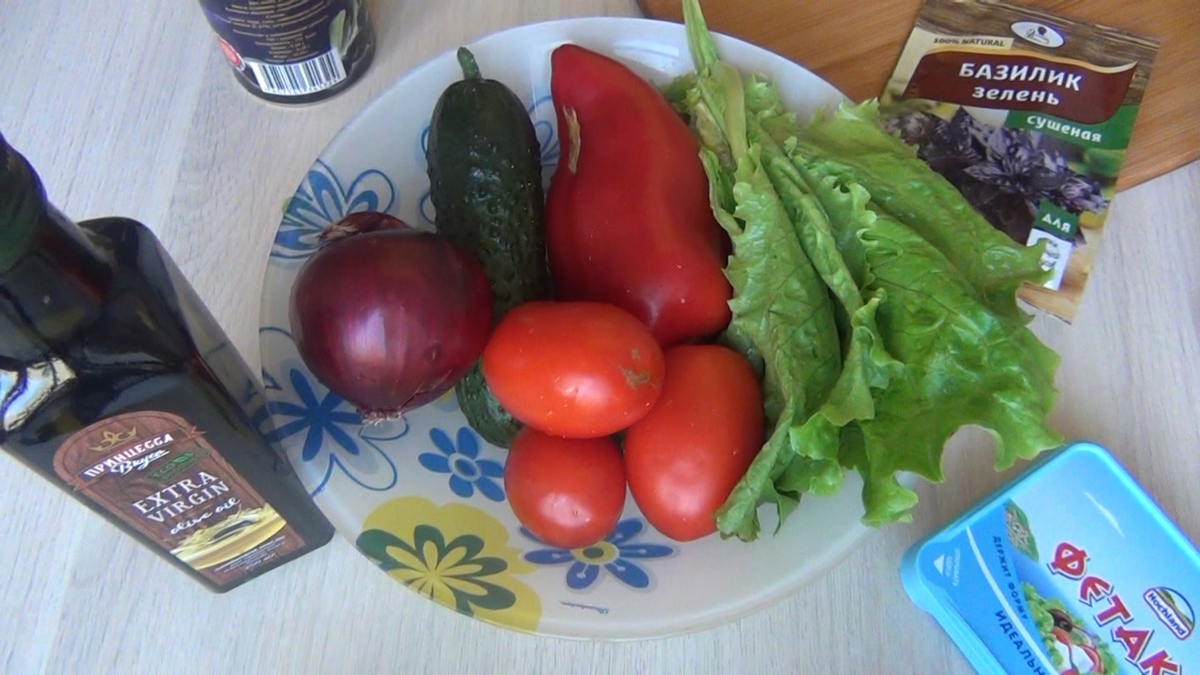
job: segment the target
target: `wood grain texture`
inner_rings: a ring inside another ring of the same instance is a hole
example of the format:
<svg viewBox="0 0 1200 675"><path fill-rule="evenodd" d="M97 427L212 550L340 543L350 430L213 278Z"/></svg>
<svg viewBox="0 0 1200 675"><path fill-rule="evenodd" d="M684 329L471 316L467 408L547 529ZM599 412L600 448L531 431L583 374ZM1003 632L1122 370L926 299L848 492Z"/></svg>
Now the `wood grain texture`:
<svg viewBox="0 0 1200 675"><path fill-rule="evenodd" d="M963 431L949 445L944 486L921 485L914 523L879 531L827 575L774 606L734 623L687 636L620 644L555 640L514 633L454 614L392 582L342 539L227 595L214 596L0 452L0 674L52 673L137 675L143 673L578 673L971 673L965 662L932 621L907 601L896 569L905 547L962 511L1008 477L992 472L991 441L979 431ZM187 3L131 3L114 0L8 3L0 27L0 70L7 78L0 100L0 131L35 162L54 201L71 216L131 215L150 224L251 365L258 365L257 325L259 290L281 205L326 142L364 103L425 59L480 35L527 22L586 15L637 15L634 0L461 0L373 3L380 34L378 59L363 81L336 99L311 107L287 109L261 103L234 83L199 11ZM1092 439L1110 446L1193 540L1200 539L1200 464L1193 458L1200 439L1194 417L1200 398L1200 162L1126 191L1117 199L1087 296L1073 327L1041 317L1034 329L1063 356L1055 423L1071 437Z"/></svg>
<svg viewBox="0 0 1200 675"><path fill-rule="evenodd" d="M856 101L880 95L912 27L922 0L889 0L885 2L859 2L776 0L700 0L710 28L768 48L812 70ZM1141 2L1118 0L1023 0L1025 4L1073 18L1108 25L1159 40L1160 49L1135 126L1131 144L1118 184L1118 190L1129 188L1200 158L1200 16L1200 7L1195 0L1157 0ZM681 0L637 0L647 17L682 21Z"/></svg>

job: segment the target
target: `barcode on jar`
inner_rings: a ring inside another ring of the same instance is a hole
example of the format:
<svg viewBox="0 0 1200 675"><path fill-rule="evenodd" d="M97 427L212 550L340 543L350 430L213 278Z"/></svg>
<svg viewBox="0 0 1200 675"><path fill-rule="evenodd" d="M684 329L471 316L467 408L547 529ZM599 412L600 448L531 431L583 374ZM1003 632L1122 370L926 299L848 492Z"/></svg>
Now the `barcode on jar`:
<svg viewBox="0 0 1200 675"><path fill-rule="evenodd" d="M296 64L270 64L247 60L247 65L251 68L260 87L264 93L285 96L296 96L314 93L329 88L345 79L346 74L339 56L335 49L322 55Z"/></svg>

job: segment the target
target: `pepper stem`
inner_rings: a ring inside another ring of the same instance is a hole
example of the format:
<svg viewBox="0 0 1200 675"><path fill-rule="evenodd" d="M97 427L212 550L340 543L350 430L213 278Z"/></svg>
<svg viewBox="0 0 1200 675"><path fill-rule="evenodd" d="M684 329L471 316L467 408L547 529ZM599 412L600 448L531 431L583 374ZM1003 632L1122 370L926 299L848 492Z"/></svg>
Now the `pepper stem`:
<svg viewBox="0 0 1200 675"><path fill-rule="evenodd" d="M481 80L482 78L479 67L472 53L466 47L460 47L457 52L457 58L466 80Z"/></svg>

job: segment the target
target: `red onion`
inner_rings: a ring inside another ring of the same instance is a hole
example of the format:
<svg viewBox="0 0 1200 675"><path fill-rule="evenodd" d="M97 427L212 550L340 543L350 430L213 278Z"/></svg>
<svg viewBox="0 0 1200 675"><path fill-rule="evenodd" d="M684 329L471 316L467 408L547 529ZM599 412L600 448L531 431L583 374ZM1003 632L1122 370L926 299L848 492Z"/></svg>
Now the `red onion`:
<svg viewBox="0 0 1200 675"><path fill-rule="evenodd" d="M320 382L356 407L366 423L386 419L432 401L453 387L480 355L492 327L493 297L485 272L473 256L436 234L417 231L385 213L354 213L323 232L321 248L302 266L291 290L290 325L302 360Z"/></svg>

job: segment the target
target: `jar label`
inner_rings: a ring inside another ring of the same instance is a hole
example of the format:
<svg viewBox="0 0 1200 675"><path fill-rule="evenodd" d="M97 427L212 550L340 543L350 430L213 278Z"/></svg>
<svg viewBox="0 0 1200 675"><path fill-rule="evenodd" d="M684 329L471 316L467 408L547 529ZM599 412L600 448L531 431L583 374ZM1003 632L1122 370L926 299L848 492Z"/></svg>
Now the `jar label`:
<svg viewBox="0 0 1200 675"><path fill-rule="evenodd" d="M374 40L364 0L199 0L211 28L218 36L221 50L238 75L253 91L275 96L292 97L309 96L332 88L347 79L349 73L367 51L364 44Z"/></svg>
<svg viewBox="0 0 1200 675"><path fill-rule="evenodd" d="M108 418L73 434L56 452L54 466L59 478L219 586L238 580L262 566L303 548L303 538L245 481L208 442L203 432L178 415L157 411L140 411Z"/></svg>

